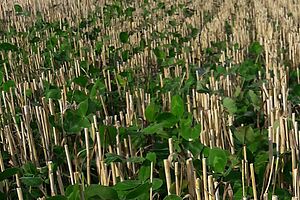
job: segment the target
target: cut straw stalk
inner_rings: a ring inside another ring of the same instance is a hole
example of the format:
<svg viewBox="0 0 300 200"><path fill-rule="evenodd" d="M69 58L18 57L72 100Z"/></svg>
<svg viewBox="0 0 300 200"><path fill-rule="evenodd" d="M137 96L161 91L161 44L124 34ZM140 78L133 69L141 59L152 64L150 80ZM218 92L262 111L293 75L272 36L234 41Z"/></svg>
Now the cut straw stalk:
<svg viewBox="0 0 300 200"><path fill-rule="evenodd" d="M89 142L89 133L88 128L85 128L84 130L85 134L86 150L86 161L87 159L86 163L87 173L86 171L87 175L87 184L89 185L91 184L90 171L90 157Z"/></svg>
<svg viewBox="0 0 300 200"><path fill-rule="evenodd" d="M73 177L73 173L72 164L69 151L68 146L67 144L64 145L66 157L67 158L67 162L69 170L70 178L72 186L75 182L74 178Z"/></svg>
<svg viewBox="0 0 300 200"><path fill-rule="evenodd" d="M52 168L52 161L48 161L48 166L49 176L50 184L51 196L56 196L56 189L54 181L54 176Z"/></svg>
<svg viewBox="0 0 300 200"><path fill-rule="evenodd" d="M170 189L171 187L171 179L170 168L170 164L168 159L164 159L164 164L165 174L167 186L167 192L169 196L171 193Z"/></svg>
<svg viewBox="0 0 300 200"><path fill-rule="evenodd" d="M153 181L153 170L154 166L152 165L154 165L152 161L151 163L150 168L150 182L152 185ZM153 198L153 188L151 185L150 192L150 200L154 199Z"/></svg>
<svg viewBox="0 0 300 200"><path fill-rule="evenodd" d="M256 184L255 179L255 175L254 166L252 162L250 165L250 171L252 184L253 194L254 200L258 200L257 195Z"/></svg>
<svg viewBox="0 0 300 200"><path fill-rule="evenodd" d="M208 179L207 169L206 162L206 158L202 158L202 162L203 174L203 182L204 198L205 200L209 200L208 181L207 177Z"/></svg>
<svg viewBox="0 0 300 200"><path fill-rule="evenodd" d="M196 187L195 182L195 178L194 169L192 161L192 158L189 158L186 162L187 170L187 174L188 184L189 194L194 198L196 197L195 188Z"/></svg>

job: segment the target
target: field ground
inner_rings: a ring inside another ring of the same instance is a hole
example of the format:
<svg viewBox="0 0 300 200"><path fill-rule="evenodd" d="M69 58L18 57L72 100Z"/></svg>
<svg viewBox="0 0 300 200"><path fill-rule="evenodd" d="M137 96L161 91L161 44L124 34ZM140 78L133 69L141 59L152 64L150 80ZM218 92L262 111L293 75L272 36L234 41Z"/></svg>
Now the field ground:
<svg viewBox="0 0 300 200"><path fill-rule="evenodd" d="M287 199L300 200L299 147L300 78L299 74L300 54L300 2L296 0L134 0L52 0L44 1L22 0L2 0L0 8L0 199L13 199L84 200L95 199L110 200L125 199L152 200L156 199L173 200L187 199L208 200L231 199Z"/></svg>

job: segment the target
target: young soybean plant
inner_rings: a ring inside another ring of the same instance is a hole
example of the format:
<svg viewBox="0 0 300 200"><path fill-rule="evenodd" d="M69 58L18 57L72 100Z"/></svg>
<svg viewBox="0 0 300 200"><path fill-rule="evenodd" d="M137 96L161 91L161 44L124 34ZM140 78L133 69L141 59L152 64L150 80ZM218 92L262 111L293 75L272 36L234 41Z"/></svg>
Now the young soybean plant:
<svg viewBox="0 0 300 200"><path fill-rule="evenodd" d="M299 55L298 2L272 1L189 1L178 0L170 1L102 1L46 1L20 0L16 3L8 0L3 0L0 9L0 158L0 199L70 199L137 200L152 199L176 200L185 199L210 200L229 199L299 199L299 133L298 126L299 82Z"/></svg>

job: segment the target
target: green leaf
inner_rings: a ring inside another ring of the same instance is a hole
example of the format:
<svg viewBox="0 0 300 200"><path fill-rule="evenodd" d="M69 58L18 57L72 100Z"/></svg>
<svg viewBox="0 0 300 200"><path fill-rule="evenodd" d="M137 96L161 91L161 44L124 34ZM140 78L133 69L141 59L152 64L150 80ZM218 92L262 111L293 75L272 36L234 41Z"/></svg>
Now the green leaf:
<svg viewBox="0 0 300 200"><path fill-rule="evenodd" d="M67 110L64 115L63 124L64 130L69 134L76 133L80 132L83 128L87 128L91 125L90 124L89 120L85 117L83 117L77 114L77 112L75 112L72 110Z"/></svg>
<svg viewBox="0 0 300 200"><path fill-rule="evenodd" d="M86 87L86 86L88 82L88 78L85 76L81 75L81 76L74 78L73 81L74 83L80 85L78 86Z"/></svg>
<svg viewBox="0 0 300 200"><path fill-rule="evenodd" d="M181 118L183 116L184 112L184 102L180 95L176 95L172 97L171 104L171 113L175 115L177 118Z"/></svg>
<svg viewBox="0 0 300 200"><path fill-rule="evenodd" d="M163 184L163 180L158 178L153 178L152 186L154 191L160 189Z"/></svg>
<svg viewBox="0 0 300 200"><path fill-rule="evenodd" d="M156 105L157 104L152 103L148 105L145 111L145 115L147 120L150 122L156 121L155 120L158 114L159 109L158 108Z"/></svg>
<svg viewBox="0 0 300 200"><path fill-rule="evenodd" d="M125 13L126 17L131 17L133 12L135 11L135 8L131 7L127 7L129 8L126 8Z"/></svg>
<svg viewBox="0 0 300 200"><path fill-rule="evenodd" d="M166 58L166 53L158 47L157 46L154 50L153 49L154 53L158 60L159 58L161 60Z"/></svg>
<svg viewBox="0 0 300 200"><path fill-rule="evenodd" d="M192 28L191 31L190 36L193 38L197 37L197 35L198 35L200 30L196 28Z"/></svg>
<svg viewBox="0 0 300 200"><path fill-rule="evenodd" d="M172 194L167 196L162 200L182 200L182 198L176 195Z"/></svg>
<svg viewBox="0 0 300 200"><path fill-rule="evenodd" d="M20 13L23 12L23 8L18 4L15 4L14 7L14 9L16 13Z"/></svg>
<svg viewBox="0 0 300 200"><path fill-rule="evenodd" d="M27 174L31 174L36 175L38 174L38 171L35 165L31 162L26 162L28 163L24 164L22 168L23 168L25 173Z"/></svg>
<svg viewBox="0 0 300 200"><path fill-rule="evenodd" d="M0 181L2 181L18 173L19 172L19 168L9 168L7 169L2 172L0 172Z"/></svg>
<svg viewBox="0 0 300 200"><path fill-rule="evenodd" d="M237 131L234 131L234 135L238 140L240 142L243 144L246 144L247 141L252 142L254 142L255 138L255 135L253 129L249 126L242 126L244 127L240 127L235 130Z"/></svg>
<svg viewBox="0 0 300 200"><path fill-rule="evenodd" d="M127 43L129 39L129 33L127 32L122 32L119 34L119 38L122 43Z"/></svg>
<svg viewBox="0 0 300 200"><path fill-rule="evenodd" d="M121 87L125 87L127 82L128 81L119 74L117 74L117 78L118 82Z"/></svg>
<svg viewBox="0 0 300 200"><path fill-rule="evenodd" d="M110 153L106 153L105 156L106 156L105 161L105 163L110 164L112 162L125 162L125 159L123 157L116 154Z"/></svg>
<svg viewBox="0 0 300 200"><path fill-rule="evenodd" d="M118 193L111 187L104 186L100 185L93 184L85 188L84 195L86 200L92 199L109 200L118 200Z"/></svg>
<svg viewBox="0 0 300 200"><path fill-rule="evenodd" d="M5 82L4 82L3 86L3 90L6 92L9 92L10 88L15 88L15 82L13 80L9 80Z"/></svg>
<svg viewBox="0 0 300 200"><path fill-rule="evenodd" d="M125 63L129 58L129 50L126 50L122 52L122 58Z"/></svg>
<svg viewBox="0 0 300 200"><path fill-rule="evenodd" d="M19 48L15 45L10 43L4 42L2 43L0 43L0 51L3 51L1 50L6 51L17 51L18 49Z"/></svg>
<svg viewBox="0 0 300 200"><path fill-rule="evenodd" d="M81 200L80 195L80 188L78 187L81 187L77 184L73 185L69 185L66 190L65 195L66 196L67 196L69 200Z"/></svg>
<svg viewBox="0 0 300 200"><path fill-rule="evenodd" d="M139 180L144 181L145 181L149 178L150 178L151 167L149 166L142 166L139 171L138 178Z"/></svg>
<svg viewBox="0 0 300 200"><path fill-rule="evenodd" d="M146 193L149 193L150 187L151 189L151 184L147 182L148 183L145 183L141 185L129 192L126 196L126 200L129 199L135 199L142 195Z"/></svg>
<svg viewBox="0 0 300 200"><path fill-rule="evenodd" d="M49 99L49 98L53 99L58 100L61 98L61 90L59 89L50 89L46 94L46 98Z"/></svg>
<svg viewBox="0 0 300 200"><path fill-rule="evenodd" d="M200 124L197 124L196 126L192 128L190 127L183 127L181 128L181 132L180 132L182 137L186 140L188 141L197 139L198 137L199 139L201 128Z"/></svg>
<svg viewBox="0 0 300 200"><path fill-rule="evenodd" d="M223 105L231 115L237 112L237 107L235 101L231 98L227 97L223 99Z"/></svg>
<svg viewBox="0 0 300 200"><path fill-rule="evenodd" d="M206 147L198 141L189 142L185 141L183 141L184 148L190 151L192 152L190 153L192 153L194 157L198 157L198 155L200 155L204 149L204 148L208 148Z"/></svg>
<svg viewBox="0 0 300 200"><path fill-rule="evenodd" d="M40 185L44 182L43 181L40 177L22 177L20 178L22 182L23 183L28 186L35 187L39 186Z"/></svg>
<svg viewBox="0 0 300 200"><path fill-rule="evenodd" d="M152 134L154 134L162 130L163 130L163 124L161 123L156 123L152 124L142 130L143 132L143 133L151 135Z"/></svg>
<svg viewBox="0 0 300 200"><path fill-rule="evenodd" d="M119 182L113 187L118 191L126 191L131 190L137 187L143 183L139 180L125 180L121 182Z"/></svg>
<svg viewBox="0 0 300 200"><path fill-rule="evenodd" d="M197 92L202 93L210 93L210 89L205 86L204 84L199 81L197 81L197 83L196 88ZM205 71L204 71L200 68L203 73L205 73Z"/></svg>
<svg viewBox="0 0 300 200"><path fill-rule="evenodd" d="M4 76L3 72L0 70L0 85L2 85Z"/></svg>
<svg viewBox="0 0 300 200"><path fill-rule="evenodd" d="M155 152L148 152L146 156L146 159L154 163L155 165L156 161L156 157L157 157Z"/></svg>
<svg viewBox="0 0 300 200"><path fill-rule="evenodd" d="M98 92L101 94L103 94L105 91L106 87L104 83L102 81L98 79L93 86L90 93L90 97L93 98L97 95L97 91Z"/></svg>
<svg viewBox="0 0 300 200"><path fill-rule="evenodd" d="M258 97L253 90L249 90L248 94L250 97L251 101L257 109L258 108L259 108L260 101Z"/></svg>
<svg viewBox="0 0 300 200"><path fill-rule="evenodd" d="M224 172L226 164L227 164L227 156L224 150L223 150L219 148L212 148L211 150L210 148L208 160L210 166L211 166L215 173L220 173Z"/></svg>
<svg viewBox="0 0 300 200"><path fill-rule="evenodd" d="M161 124L162 124L163 128L168 128L172 127L178 123L179 118L173 114L169 112L164 112L162 113L161 113L157 116L156 121Z"/></svg>
<svg viewBox="0 0 300 200"><path fill-rule="evenodd" d="M81 102L78 106L78 108L77 113L81 116L86 116L86 114L88 110L89 102L87 98L85 101Z"/></svg>
<svg viewBox="0 0 300 200"><path fill-rule="evenodd" d="M249 52L256 55L260 55L263 51L263 47L262 46L259 42L255 41L257 42L253 42L249 47Z"/></svg>
<svg viewBox="0 0 300 200"><path fill-rule="evenodd" d="M88 96L82 91L77 90L73 91L70 91L74 93L72 95L72 99L71 103L73 100L77 103L79 103L84 101L88 99Z"/></svg>

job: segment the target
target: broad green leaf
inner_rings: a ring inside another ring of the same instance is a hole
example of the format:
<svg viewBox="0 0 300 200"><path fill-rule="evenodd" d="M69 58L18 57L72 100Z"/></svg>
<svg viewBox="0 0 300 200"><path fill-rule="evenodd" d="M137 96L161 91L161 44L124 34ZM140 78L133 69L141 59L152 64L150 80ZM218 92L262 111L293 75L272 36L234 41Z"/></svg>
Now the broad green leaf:
<svg viewBox="0 0 300 200"><path fill-rule="evenodd" d="M74 110L67 110L64 115L63 122L63 126L65 131L69 134L76 133L80 132L83 128L87 128L90 126L90 122L89 121L86 117L78 115L78 113L73 111Z"/></svg>
<svg viewBox="0 0 300 200"><path fill-rule="evenodd" d="M240 95L242 91L240 86L237 86L235 89L235 91L233 95L236 99L239 95Z"/></svg>
<svg viewBox="0 0 300 200"><path fill-rule="evenodd" d="M188 141L197 139L198 137L199 139L201 128L199 124L196 125L196 126L192 128L190 127L182 127L181 130L181 135L184 139Z"/></svg>
<svg viewBox="0 0 300 200"><path fill-rule="evenodd" d="M105 91L106 87L104 83L100 80L98 79L94 84L92 88L90 93L90 97L93 98L97 95L97 92L99 92L99 94L103 94Z"/></svg>
<svg viewBox="0 0 300 200"><path fill-rule="evenodd" d="M197 35L198 35L200 30L197 28L193 28L195 27L191 28L191 31L190 36L193 38L197 37Z"/></svg>
<svg viewBox="0 0 300 200"><path fill-rule="evenodd" d="M231 115L237 112L237 107L235 101L231 98L227 97L223 99L223 105Z"/></svg>
<svg viewBox="0 0 300 200"><path fill-rule="evenodd" d="M182 198L174 194L172 194L167 196L162 200L182 200Z"/></svg>
<svg viewBox="0 0 300 200"><path fill-rule="evenodd" d="M10 168L6 169L2 172L0 172L0 181L2 181L8 178L9 178L14 175L18 173L19 172L19 168Z"/></svg>
<svg viewBox="0 0 300 200"><path fill-rule="evenodd" d="M87 98L85 101L81 102L78 106L77 113L81 116L86 116L86 114L88 110L89 102Z"/></svg>
<svg viewBox="0 0 300 200"><path fill-rule="evenodd" d="M17 51L18 49L19 48L15 45L10 43L4 42L2 43L0 43L0 51L3 51L1 50L6 51Z"/></svg>
<svg viewBox="0 0 300 200"><path fill-rule="evenodd" d="M118 200L118 193L111 187L104 186L100 185L93 184L85 188L84 195L86 200L92 199L109 200Z"/></svg>
<svg viewBox="0 0 300 200"><path fill-rule="evenodd" d="M23 183L28 186L35 187L39 186L40 185L44 182L43 181L40 177L22 177L20 178L22 182Z"/></svg>
<svg viewBox="0 0 300 200"><path fill-rule="evenodd" d="M117 78L118 82L121 87L125 87L127 82L127 80L121 76L122 75L117 74Z"/></svg>
<svg viewBox="0 0 300 200"><path fill-rule="evenodd" d="M50 89L46 94L46 98L49 99L49 98L53 99L58 100L61 98L61 93L60 89Z"/></svg>
<svg viewBox="0 0 300 200"><path fill-rule="evenodd" d="M135 8L131 7L127 7L129 8L126 8L125 13L126 17L131 17L133 12L135 11Z"/></svg>
<svg viewBox="0 0 300 200"><path fill-rule="evenodd" d="M75 92L72 94L72 100L73 100L77 103L79 103L85 101L87 98L88 100L88 97L84 92L79 90L76 90L71 92Z"/></svg>
<svg viewBox="0 0 300 200"><path fill-rule="evenodd" d="M257 96L253 90L249 90L248 94L250 97L251 101L257 110L258 109L259 109L260 100L258 96Z"/></svg>
<svg viewBox="0 0 300 200"><path fill-rule="evenodd" d="M219 148L212 148L211 150L210 148L208 160L210 166L211 166L215 173L223 173L225 169L225 167L227 163L227 156L224 150L223 150Z"/></svg>
<svg viewBox="0 0 300 200"><path fill-rule="evenodd" d="M82 128L89 128L91 125L89 119L87 117L83 116L84 117L81 117L78 125Z"/></svg>
<svg viewBox="0 0 300 200"><path fill-rule="evenodd" d="M15 4L14 7L14 9L16 13L20 13L23 12L23 8L18 4Z"/></svg>
<svg viewBox="0 0 300 200"><path fill-rule="evenodd" d="M105 156L106 156L105 161L105 163L110 164L112 162L124 162L125 160L123 157L116 154L110 153L106 153Z"/></svg>
<svg viewBox="0 0 300 200"><path fill-rule="evenodd" d="M163 129L163 124L161 123L154 123L156 124L152 124L142 130L144 134L154 134L158 132Z"/></svg>
<svg viewBox="0 0 300 200"><path fill-rule="evenodd" d="M139 180L144 181L146 181L149 177L150 179L150 174L151 168L150 166L142 166L139 171L138 178Z"/></svg>
<svg viewBox="0 0 300 200"><path fill-rule="evenodd" d="M183 141L183 144L185 148L186 149L190 151L192 152L190 153L192 153L194 157L196 157L201 154L204 149L204 148L208 148L206 147L198 141L189 142L185 141Z"/></svg>
<svg viewBox="0 0 300 200"><path fill-rule="evenodd" d="M73 185L69 185L66 190L65 195L69 200L81 200L80 195L80 188L78 187L81 187L77 184Z"/></svg>
<svg viewBox="0 0 300 200"><path fill-rule="evenodd" d="M125 63L129 58L129 50L126 50L122 52L122 58Z"/></svg>
<svg viewBox="0 0 300 200"><path fill-rule="evenodd" d="M262 46L260 43L256 41L257 42L253 42L250 46L249 48L249 52L256 55L260 55L263 51L263 47Z"/></svg>
<svg viewBox="0 0 300 200"><path fill-rule="evenodd" d="M157 157L155 152L148 152L146 156L146 159L154 163L155 165L156 161L156 157Z"/></svg>
<svg viewBox="0 0 300 200"><path fill-rule="evenodd" d="M237 131L234 131L234 135L239 141L240 142L243 144L244 144L248 141L249 142L254 142L255 138L255 135L253 129L249 126L242 126L244 127L240 127L235 130Z"/></svg>
<svg viewBox="0 0 300 200"><path fill-rule="evenodd" d="M163 128L168 128L172 127L178 123L179 118L173 114L169 112L162 112L164 113L160 113L156 118L156 121L161 124L162 124Z"/></svg>
<svg viewBox="0 0 300 200"><path fill-rule="evenodd" d="M129 39L129 33L127 32L122 32L119 34L119 38L122 43L127 43Z"/></svg>
<svg viewBox="0 0 300 200"><path fill-rule="evenodd" d="M137 198L145 193L149 193L150 187L151 189L151 184L146 182L147 183L145 183L141 185L129 192L126 196L126 200L132 199L136 199Z"/></svg>
<svg viewBox="0 0 300 200"><path fill-rule="evenodd" d="M154 191L160 189L163 184L163 180L158 178L153 178L152 186Z"/></svg>
<svg viewBox="0 0 300 200"><path fill-rule="evenodd" d="M265 170L265 168L269 161L269 152L265 151L260 151L255 157L254 165L255 173L258 174L263 174Z"/></svg>
<svg viewBox="0 0 300 200"><path fill-rule="evenodd" d="M131 190L137 187L142 184L142 181L138 180L125 180L121 182L119 182L114 186L114 190L115 189L118 191L126 191Z"/></svg>
<svg viewBox="0 0 300 200"><path fill-rule="evenodd" d="M36 175L38 174L38 171L35 165L31 162L26 162L28 163L24 164L22 168L23 168L25 173L27 174L31 174Z"/></svg>
<svg viewBox="0 0 300 200"><path fill-rule="evenodd" d="M88 78L85 76L81 75L81 76L74 78L73 81L74 83L79 85L83 87L87 87L86 86L88 82Z"/></svg>
<svg viewBox="0 0 300 200"><path fill-rule="evenodd" d="M159 58L161 60L166 58L166 53L158 47L157 46L154 50L153 49L154 53L158 60Z"/></svg>
<svg viewBox="0 0 300 200"><path fill-rule="evenodd" d="M157 104L152 103L148 105L145 111L145 113L146 119L150 122L151 122L155 121L156 117L158 114L159 109L158 108L156 105Z"/></svg>
<svg viewBox="0 0 300 200"><path fill-rule="evenodd" d="M210 89L205 86L204 85L204 84L199 81L197 81L197 87L196 85L197 92L202 93L210 93ZM206 72L201 71L204 73Z"/></svg>
<svg viewBox="0 0 300 200"><path fill-rule="evenodd" d="M9 92L10 88L14 88L15 86L15 82L13 80L9 80L3 83L3 89L5 92Z"/></svg>
<svg viewBox="0 0 300 200"><path fill-rule="evenodd" d="M183 116L184 112L184 102L180 95L176 95L172 97L171 104L171 109L172 115L173 113L176 117L181 118Z"/></svg>

